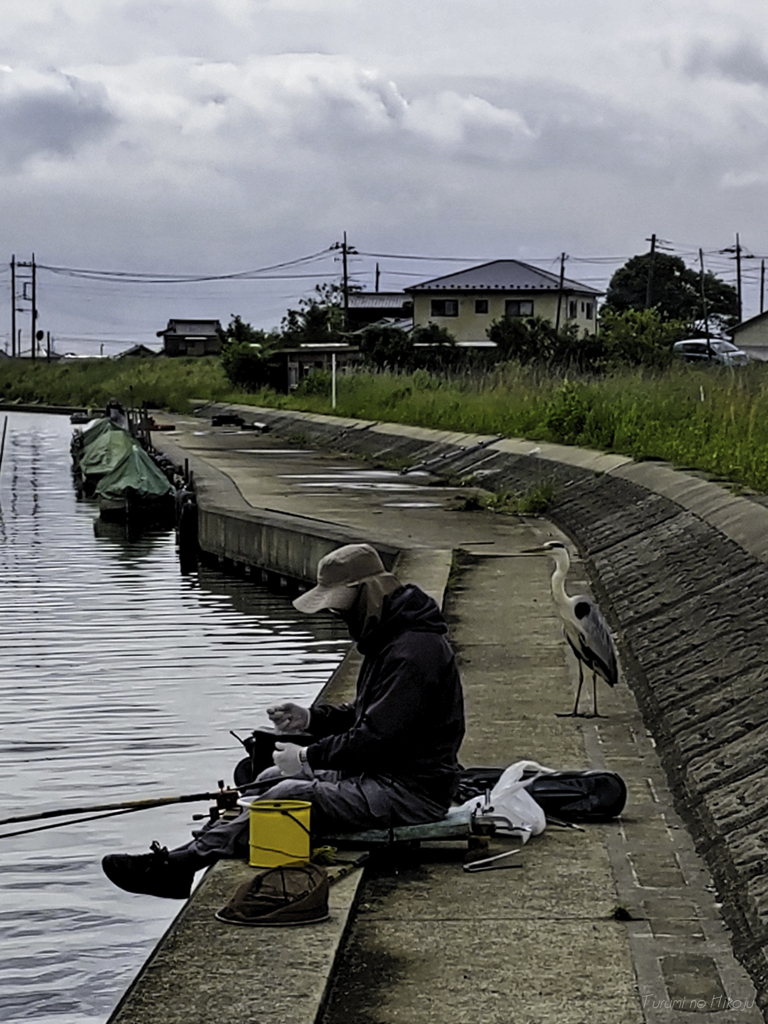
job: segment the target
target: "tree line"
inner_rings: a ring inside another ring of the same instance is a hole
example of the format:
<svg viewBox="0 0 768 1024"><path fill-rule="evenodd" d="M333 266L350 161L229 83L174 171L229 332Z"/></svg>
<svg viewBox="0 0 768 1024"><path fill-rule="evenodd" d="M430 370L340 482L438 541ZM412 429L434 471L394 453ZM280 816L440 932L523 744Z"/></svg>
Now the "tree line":
<svg viewBox="0 0 768 1024"><path fill-rule="evenodd" d="M334 285L318 285L313 296L299 301L298 308L288 310L278 332L259 331L234 314L227 328L222 330L222 365L229 379L238 386L255 390L274 381L276 352L308 343L338 343L351 341L358 344L364 362L374 368L401 372L455 370L505 361L572 367L581 371L602 372L623 364L660 369L671 363L673 342L687 337L704 336L706 326L715 336L738 322L738 291L709 271L702 275L686 266L682 258L654 251L631 258L613 274L599 318L599 329L594 333L579 331L575 324L567 323L558 330L550 321L538 316L509 317L496 320L486 332L496 347L487 349L459 348L451 332L433 322L407 332L385 324L374 324L352 334L347 331L341 289Z"/></svg>

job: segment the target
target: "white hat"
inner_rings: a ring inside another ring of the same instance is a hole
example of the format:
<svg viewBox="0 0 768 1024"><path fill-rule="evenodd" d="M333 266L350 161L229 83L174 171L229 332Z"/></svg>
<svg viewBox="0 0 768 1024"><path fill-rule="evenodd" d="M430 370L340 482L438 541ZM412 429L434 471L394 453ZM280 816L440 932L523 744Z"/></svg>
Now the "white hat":
<svg viewBox="0 0 768 1024"><path fill-rule="evenodd" d="M380 577L395 581L395 577L386 570L376 550L368 544L350 544L337 549L320 559L317 570L317 586L292 601L297 610L309 614L331 608L345 610L351 606L351 589L371 578Z"/></svg>

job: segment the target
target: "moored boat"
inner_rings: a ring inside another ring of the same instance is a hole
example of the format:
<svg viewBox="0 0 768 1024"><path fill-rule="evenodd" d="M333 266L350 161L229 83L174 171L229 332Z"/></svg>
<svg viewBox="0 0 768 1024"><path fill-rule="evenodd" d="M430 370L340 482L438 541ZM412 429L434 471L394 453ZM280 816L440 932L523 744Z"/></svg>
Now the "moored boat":
<svg viewBox="0 0 768 1024"><path fill-rule="evenodd" d="M138 520L172 524L175 516L175 489L163 472L158 468L150 457L138 444L134 443L131 448L109 474L105 475L96 486L95 491L102 519Z"/></svg>

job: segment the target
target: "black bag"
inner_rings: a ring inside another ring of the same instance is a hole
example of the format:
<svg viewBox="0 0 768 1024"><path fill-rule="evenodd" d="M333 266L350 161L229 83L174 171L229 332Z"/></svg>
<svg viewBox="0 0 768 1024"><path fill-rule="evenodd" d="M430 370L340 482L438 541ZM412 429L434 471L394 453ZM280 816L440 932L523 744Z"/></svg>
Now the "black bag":
<svg viewBox="0 0 768 1024"><path fill-rule="evenodd" d="M256 729L249 737L241 741L247 752L248 756L240 761L234 768L234 785L239 788L247 785L252 782L261 771L273 765L272 757L276 742L294 743L300 746L306 746L313 742L313 737L307 733L280 733L273 729Z"/></svg>
<svg viewBox="0 0 768 1024"><path fill-rule="evenodd" d="M525 787L547 816L569 822L593 822L606 821L619 816L626 803L627 792L624 780L615 772L596 770L566 770L538 774L532 769L525 769L522 778L531 780ZM504 770L500 768L470 768L462 770L454 796L455 802L462 803L476 796L481 796L494 787Z"/></svg>

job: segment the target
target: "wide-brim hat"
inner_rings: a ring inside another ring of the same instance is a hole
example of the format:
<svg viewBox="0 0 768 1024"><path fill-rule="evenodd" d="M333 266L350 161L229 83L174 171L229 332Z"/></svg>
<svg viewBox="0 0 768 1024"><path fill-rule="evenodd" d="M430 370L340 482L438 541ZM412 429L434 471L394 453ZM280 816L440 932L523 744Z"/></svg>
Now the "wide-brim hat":
<svg viewBox="0 0 768 1024"><path fill-rule="evenodd" d="M300 611L309 614L332 608L343 610L350 606L350 590L370 579L377 578L395 581L395 577L386 570L376 550L369 544L350 544L337 549L320 559L317 570L317 585L293 601L293 605Z"/></svg>

